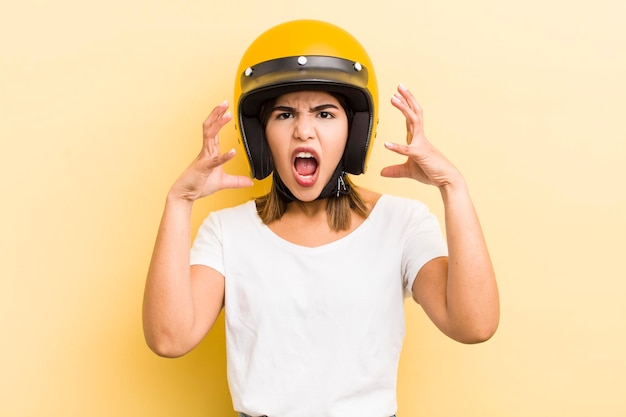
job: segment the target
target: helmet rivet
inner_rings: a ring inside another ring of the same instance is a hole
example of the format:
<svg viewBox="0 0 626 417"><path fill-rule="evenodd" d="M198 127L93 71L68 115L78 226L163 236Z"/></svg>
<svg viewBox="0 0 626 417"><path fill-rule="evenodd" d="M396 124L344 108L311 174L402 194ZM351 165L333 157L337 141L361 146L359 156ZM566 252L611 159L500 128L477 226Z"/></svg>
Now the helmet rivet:
<svg viewBox="0 0 626 417"><path fill-rule="evenodd" d="M303 65L305 65L308 61L306 57L304 56L299 56L297 60L298 64L302 66Z"/></svg>
<svg viewBox="0 0 626 417"><path fill-rule="evenodd" d="M246 68L245 73L244 71L245 76L249 77L250 76L251 76L254 71L251 67L247 67L249 68Z"/></svg>
<svg viewBox="0 0 626 417"><path fill-rule="evenodd" d="M362 66L359 62L355 62L353 66L356 71L359 72L362 70Z"/></svg>

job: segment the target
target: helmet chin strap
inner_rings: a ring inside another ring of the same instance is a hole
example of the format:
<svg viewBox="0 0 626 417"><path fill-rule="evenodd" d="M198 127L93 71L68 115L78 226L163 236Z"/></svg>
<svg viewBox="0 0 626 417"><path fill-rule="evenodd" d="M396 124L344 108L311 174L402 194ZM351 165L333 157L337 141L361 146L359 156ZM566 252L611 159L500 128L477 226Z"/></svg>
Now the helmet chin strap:
<svg viewBox="0 0 626 417"><path fill-rule="evenodd" d="M336 168L332 176L319 195L316 200L332 197L338 197L343 194L349 194L351 188L345 180L346 174L344 170L343 162L340 162ZM296 201L298 200L283 182L275 168L273 174L273 185L277 191L283 198L289 202Z"/></svg>

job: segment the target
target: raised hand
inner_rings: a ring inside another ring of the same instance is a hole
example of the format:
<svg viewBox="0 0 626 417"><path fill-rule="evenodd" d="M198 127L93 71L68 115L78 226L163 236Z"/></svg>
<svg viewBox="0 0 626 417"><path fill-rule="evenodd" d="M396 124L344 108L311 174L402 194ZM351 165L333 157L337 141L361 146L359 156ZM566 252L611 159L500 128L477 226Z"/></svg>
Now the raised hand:
<svg viewBox="0 0 626 417"><path fill-rule="evenodd" d="M385 148L407 157L407 161L402 164L385 167L381 172L381 176L397 178L401 177L412 178L426 184L442 187L454 182L460 178L460 174L451 162L429 142L424 133L423 112L421 108L411 92L400 84L397 91L391 99L392 105L401 111L406 119L406 127L407 131L406 144L401 144L385 142Z"/></svg>
<svg viewBox="0 0 626 417"><path fill-rule="evenodd" d="M223 170L222 165L232 159L235 154L234 148L222 154L220 150L218 133L222 127L232 119L232 114L228 111L228 103L224 102L213 109L203 124L203 144L199 154L176 181L170 191L170 195L181 199L193 201L211 194L223 189L248 187L253 185L252 179L244 176L235 176L228 174Z"/></svg>

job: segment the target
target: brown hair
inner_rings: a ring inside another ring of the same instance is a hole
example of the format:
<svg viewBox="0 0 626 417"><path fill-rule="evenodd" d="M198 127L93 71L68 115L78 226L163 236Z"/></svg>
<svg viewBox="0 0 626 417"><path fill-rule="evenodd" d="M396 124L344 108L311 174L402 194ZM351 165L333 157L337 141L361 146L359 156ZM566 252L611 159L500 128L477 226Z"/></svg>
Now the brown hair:
<svg viewBox="0 0 626 417"><path fill-rule="evenodd" d="M353 211L358 215L366 219L369 214L369 209L360 195L355 189L353 184L347 176L344 181L349 185L350 189L349 193L345 194L341 194L337 197L333 196L327 198L327 207L326 207L328 222L332 230L339 231L349 229L351 222L351 212ZM264 224L269 224L281 218L287 209L288 201L278 192L274 183L269 193L256 199L257 212ZM294 201L293 204L302 204L298 201Z"/></svg>
<svg viewBox="0 0 626 417"><path fill-rule="evenodd" d="M345 181L350 191L346 194L341 194L337 197L331 195L327 200L327 213L328 223L332 230L338 231L346 230L350 227L352 211L363 218L367 218L369 214L369 209L349 178L346 176ZM289 201L280 194L276 187L275 182L273 182L272 187L269 193L260 197L255 200L258 214L262 220L264 224L269 224L281 218L286 211ZM276 99L269 99L261 108L259 118L264 129L271 114ZM328 92L338 100L346 113L350 127L353 113L351 109L347 104L347 99L338 93ZM294 204L301 204L295 200Z"/></svg>

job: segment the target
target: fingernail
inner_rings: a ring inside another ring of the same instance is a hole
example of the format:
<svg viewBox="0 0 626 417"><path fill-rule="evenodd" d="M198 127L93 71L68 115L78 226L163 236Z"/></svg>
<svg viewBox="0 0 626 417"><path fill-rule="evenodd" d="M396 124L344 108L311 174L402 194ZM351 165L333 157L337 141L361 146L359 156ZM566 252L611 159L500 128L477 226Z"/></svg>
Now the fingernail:
<svg viewBox="0 0 626 417"><path fill-rule="evenodd" d="M407 88L403 85L405 84L399 83L398 88L402 90L407 90Z"/></svg>
<svg viewBox="0 0 626 417"><path fill-rule="evenodd" d="M237 151L233 148L228 151L228 155L234 155L236 152Z"/></svg>
<svg viewBox="0 0 626 417"><path fill-rule="evenodd" d="M393 146L394 145L390 142L384 142L384 146L387 148L392 148Z"/></svg>

